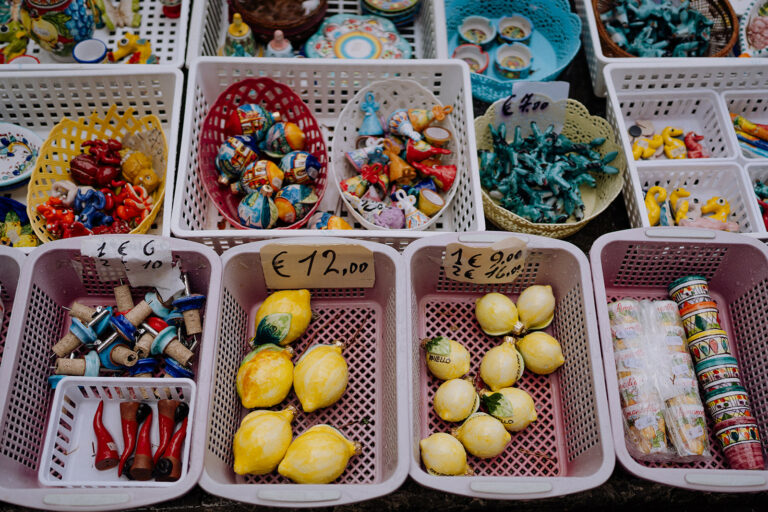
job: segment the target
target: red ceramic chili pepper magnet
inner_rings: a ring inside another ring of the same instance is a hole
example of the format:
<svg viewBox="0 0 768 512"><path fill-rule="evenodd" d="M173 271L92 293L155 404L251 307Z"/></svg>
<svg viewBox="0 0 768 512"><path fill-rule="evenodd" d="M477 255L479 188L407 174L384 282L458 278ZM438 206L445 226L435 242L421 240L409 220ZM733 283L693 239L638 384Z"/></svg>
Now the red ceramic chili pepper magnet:
<svg viewBox="0 0 768 512"><path fill-rule="evenodd" d="M158 401L158 418L159 440L159 444L154 456L154 463L156 464L158 460L164 452L173 433L176 421L176 412L180 402L176 400L165 399Z"/></svg>
<svg viewBox="0 0 768 512"><path fill-rule="evenodd" d="M116 445L113 438L106 428L103 424L102 420L103 406L104 404L102 400L97 409L93 419L93 427L97 442L95 465L96 469L101 471L110 469L118 465L119 458Z"/></svg>
<svg viewBox="0 0 768 512"><path fill-rule="evenodd" d="M138 402L121 402L120 406L122 430L124 443L124 447L118 466L118 476L122 475L123 469L128 459L133 452L136 445L138 428L141 423L151 414L152 410L147 404Z"/></svg>
<svg viewBox="0 0 768 512"><path fill-rule="evenodd" d="M162 458L158 460L156 468L156 481L175 481L179 479L181 475L182 466L181 459L181 451L186 434L188 419L189 418L185 417L180 427L173 436Z"/></svg>
<svg viewBox="0 0 768 512"><path fill-rule="evenodd" d="M152 413L151 410L139 432L135 454L129 471L126 476L134 480L145 481L150 479L152 475L153 463L151 449L150 435L152 420Z"/></svg>

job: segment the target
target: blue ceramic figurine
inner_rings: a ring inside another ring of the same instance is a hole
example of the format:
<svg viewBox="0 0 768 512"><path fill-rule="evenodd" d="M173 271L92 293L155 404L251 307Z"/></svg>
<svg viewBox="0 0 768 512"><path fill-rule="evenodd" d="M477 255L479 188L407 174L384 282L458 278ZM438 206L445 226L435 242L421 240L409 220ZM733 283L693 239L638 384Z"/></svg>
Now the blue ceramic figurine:
<svg viewBox="0 0 768 512"><path fill-rule="evenodd" d="M365 101L361 103L360 108L365 114L363 121L358 131L360 136L380 136L384 134L383 128L377 114L380 107L379 103L375 101L374 95L372 92L368 92L365 97Z"/></svg>

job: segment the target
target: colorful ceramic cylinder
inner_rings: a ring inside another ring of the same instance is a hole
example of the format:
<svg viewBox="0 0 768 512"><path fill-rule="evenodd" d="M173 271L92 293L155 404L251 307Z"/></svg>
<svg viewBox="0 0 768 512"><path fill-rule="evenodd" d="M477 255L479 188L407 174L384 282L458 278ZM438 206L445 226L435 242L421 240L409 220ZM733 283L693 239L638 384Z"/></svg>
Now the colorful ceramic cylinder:
<svg viewBox="0 0 768 512"><path fill-rule="evenodd" d="M95 25L93 16L88 0L24 0L23 6L29 16L31 25L30 35L43 49L51 53L57 60L68 61L73 60L72 52L76 44L93 36Z"/></svg>
<svg viewBox="0 0 768 512"><path fill-rule="evenodd" d="M688 303L707 302L712 300L709 291L708 283L705 277L697 275L689 275L678 279L672 282L668 288L669 294L674 301L682 308Z"/></svg>
<svg viewBox="0 0 768 512"><path fill-rule="evenodd" d="M764 462L759 434L756 419L746 418L735 418L724 421L715 426L715 435L723 447L728 464L731 469L764 470Z"/></svg>
<svg viewBox="0 0 768 512"><path fill-rule="evenodd" d="M692 337L688 337L688 347L694 362L698 369L698 364L718 355L730 355L729 341L726 332L721 330L710 330L700 332Z"/></svg>
<svg viewBox="0 0 768 512"><path fill-rule="evenodd" d="M687 336L691 337L703 331L718 329L722 329L720 322L718 309L716 303L711 301L706 301L692 304L687 304L680 309L680 313L685 331Z"/></svg>
<svg viewBox="0 0 768 512"><path fill-rule="evenodd" d="M740 385L741 383L737 360L730 355L718 355L696 365L696 373L699 381L705 393L718 388L734 385Z"/></svg>
<svg viewBox="0 0 768 512"><path fill-rule="evenodd" d="M716 424L732 418L743 417L752 417L750 402L745 388L740 385L732 385L713 390L705 394L705 404L712 418Z"/></svg>

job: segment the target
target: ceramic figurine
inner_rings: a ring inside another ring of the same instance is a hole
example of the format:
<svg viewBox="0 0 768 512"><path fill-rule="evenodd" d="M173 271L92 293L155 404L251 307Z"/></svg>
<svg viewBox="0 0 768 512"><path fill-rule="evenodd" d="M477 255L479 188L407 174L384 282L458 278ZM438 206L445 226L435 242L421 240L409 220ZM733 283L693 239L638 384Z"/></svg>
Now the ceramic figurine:
<svg viewBox="0 0 768 512"><path fill-rule="evenodd" d="M228 138L219 148L215 162L215 166L220 175L218 182L222 185L228 185L232 182L238 180L246 167L258 159L258 155L257 142L255 138L247 135L236 135Z"/></svg>
<svg viewBox="0 0 768 512"><path fill-rule="evenodd" d="M95 9L94 14L97 20L97 27L100 28L105 25L110 32L115 32L117 28L125 28L129 27L136 28L140 28L142 18L139 12L140 4L134 0L114 0L114 5L112 0L93 0Z"/></svg>
<svg viewBox="0 0 768 512"><path fill-rule="evenodd" d="M365 97L365 101L360 104L360 108L364 113L364 119L358 131L359 135L364 136L380 136L384 134L384 130L378 117L377 113L380 107L379 103L375 101L373 92L368 92Z"/></svg>
<svg viewBox="0 0 768 512"><path fill-rule="evenodd" d="M317 212L309 219L307 226L311 229L318 229L322 230L333 229L340 229L349 230L353 229L344 219L327 212Z"/></svg>
<svg viewBox="0 0 768 512"><path fill-rule="evenodd" d="M322 166L317 158L309 152L303 151L294 151L285 155L280 162L280 167L284 174L284 178L286 183L306 184L317 180L322 170Z"/></svg>
<svg viewBox="0 0 768 512"><path fill-rule="evenodd" d="M267 43L264 55L265 57L286 58L294 57L293 48L290 42L284 36L283 32L280 30L275 30L272 39Z"/></svg>
<svg viewBox="0 0 768 512"><path fill-rule="evenodd" d="M705 204L701 206L700 212L702 216L698 216L698 212L693 216L689 210L688 217L680 221L677 225L691 227L696 227L733 232L739 232L739 226L737 222L727 220L730 213L730 204L723 198L716 196L709 199ZM706 217L702 214L711 214L713 215Z"/></svg>
<svg viewBox="0 0 768 512"><path fill-rule="evenodd" d="M684 136L684 142L687 149L687 157L695 159L698 158L708 158L705 152L703 147L700 143L705 137L697 134L693 132L690 132Z"/></svg>
<svg viewBox="0 0 768 512"><path fill-rule="evenodd" d="M264 185L258 192L251 192L242 199L238 206L238 215L241 222L245 227L260 229L271 229L276 223L278 219L278 210L271 196L273 192L272 188L268 185Z"/></svg>
<svg viewBox="0 0 768 512"><path fill-rule="evenodd" d="M259 105L255 104L244 104L239 106L230 114L225 126L225 133L229 135L250 135L260 142L264 139L269 129L276 123L280 121L281 117L278 112L271 113Z"/></svg>
<svg viewBox="0 0 768 512"><path fill-rule="evenodd" d="M664 152L667 157L671 159L682 159L686 158L686 147L683 141L682 141L676 137L683 135L683 130L675 127L665 127L662 131L661 135L664 143Z"/></svg>
<svg viewBox="0 0 768 512"><path fill-rule="evenodd" d="M242 173L239 181L231 184L231 189L233 193L248 194L255 192L269 184L271 191L279 191L282 187L284 176L283 171L275 164L268 160L259 160L248 165Z"/></svg>
<svg viewBox="0 0 768 512"><path fill-rule="evenodd" d="M371 187L375 187L377 194L380 198L379 200L383 199L389 187L390 180L389 177L388 170L385 164L377 163L373 163L369 164L365 164L360 171L360 175L364 181L368 183Z"/></svg>
<svg viewBox="0 0 768 512"><path fill-rule="evenodd" d="M651 138L638 137L632 145L632 152L635 160L652 158L663 144L663 140L660 134L656 134Z"/></svg>
<svg viewBox="0 0 768 512"><path fill-rule="evenodd" d="M317 203L318 198L311 186L298 184L290 184L278 191L274 201L277 208L279 219L288 224L292 224L304 218L309 211Z"/></svg>
<svg viewBox="0 0 768 512"><path fill-rule="evenodd" d="M223 52L225 56L251 57L257 54L256 42L250 27L243 21L240 12L233 15L232 21L227 30Z"/></svg>
<svg viewBox="0 0 768 512"><path fill-rule="evenodd" d="M445 155L453 153L449 150L433 146L425 141L422 140L415 142L411 139L409 139L406 145L406 160L412 164L416 162L420 162L430 158L436 157L440 155Z"/></svg>
<svg viewBox="0 0 768 512"><path fill-rule="evenodd" d="M373 223L387 229L403 229L406 225L406 220L404 211L399 207L390 205L374 218Z"/></svg>
<svg viewBox="0 0 768 512"><path fill-rule="evenodd" d="M48 0L24 0L22 6L22 23L34 41L46 51L50 52L56 60L71 61L73 48L79 41L92 38L95 26L93 15L87 0L52 1Z"/></svg>
<svg viewBox="0 0 768 512"><path fill-rule="evenodd" d="M272 158L281 158L292 151L303 150L306 142L305 135L299 126L294 123L281 121L272 125L269 129L261 146L264 152Z"/></svg>
<svg viewBox="0 0 768 512"><path fill-rule="evenodd" d="M451 189L455 180L457 173L457 167L454 165L444 165L434 161L426 160L422 162L414 162L413 164L420 173L433 179L438 188L442 191L447 191Z"/></svg>
<svg viewBox="0 0 768 512"><path fill-rule="evenodd" d="M389 160L388 168L390 181L402 184L410 184L413 180L417 178L417 173L414 167L408 163L399 156L399 147L388 139L385 139L383 153Z"/></svg>
<svg viewBox="0 0 768 512"><path fill-rule="evenodd" d="M121 168L122 174L125 180L134 185L141 185L150 194L156 190L160 184L160 180L153 168L153 163L151 159L143 153L138 151L126 149L122 151Z"/></svg>
<svg viewBox="0 0 768 512"><path fill-rule="evenodd" d="M407 229L412 229L420 227L430 221L429 217L415 207L416 197L407 195L402 189L395 192L397 200L396 203L399 208L402 209L405 215L405 225Z"/></svg>
<svg viewBox="0 0 768 512"><path fill-rule="evenodd" d="M111 64L122 60L126 57L130 56L125 63L132 64L158 64L160 59L152 53L151 41L141 38L137 34L125 33L121 39L117 43L118 48L114 51L110 51L106 56Z"/></svg>
<svg viewBox="0 0 768 512"><path fill-rule="evenodd" d="M401 109L402 110L397 110L390 115L387 122L387 127L390 133L406 138L409 138L415 141L419 141L423 138L414 128L410 120L410 117L407 110Z"/></svg>
<svg viewBox="0 0 768 512"><path fill-rule="evenodd" d="M29 40L29 32L21 22L20 3L15 5L0 6L0 64L7 63L17 57L24 55L26 52Z"/></svg>
<svg viewBox="0 0 768 512"><path fill-rule="evenodd" d="M674 220L675 224L679 225L680 221L687 217L690 206L689 200L684 199L690 197L690 192L682 187L677 187L670 195L670 199L669 203L674 214Z"/></svg>
<svg viewBox="0 0 768 512"><path fill-rule="evenodd" d="M346 192L342 192L342 195L368 222L375 223L375 217L388 207L383 201L375 201L359 198Z"/></svg>
<svg viewBox="0 0 768 512"><path fill-rule="evenodd" d="M388 164L389 160L385 154L383 145L378 145L376 146L368 146L350 151L345 154L347 161L359 172L366 163L377 163Z"/></svg>
<svg viewBox="0 0 768 512"><path fill-rule="evenodd" d="M730 205L728 201L721 197L716 196L709 199L701 208L702 214L713 214L709 217L723 222L727 222L728 216L730 212Z"/></svg>
<svg viewBox="0 0 768 512"><path fill-rule="evenodd" d="M661 211L659 205L666 200L667 194L666 190L662 187L658 186L653 186L648 191L645 198L645 203L647 211L649 222L651 226L655 226L659 224Z"/></svg>
<svg viewBox="0 0 768 512"><path fill-rule="evenodd" d="M441 121L445 119L447 115L453 111L453 107L450 105L445 106L437 105L429 109L407 109L408 117L412 126L416 131L421 132L436 121Z"/></svg>
<svg viewBox="0 0 768 512"><path fill-rule="evenodd" d="M345 179L340 182L341 191L359 198L363 198L369 187L369 183L359 175L356 175Z"/></svg>

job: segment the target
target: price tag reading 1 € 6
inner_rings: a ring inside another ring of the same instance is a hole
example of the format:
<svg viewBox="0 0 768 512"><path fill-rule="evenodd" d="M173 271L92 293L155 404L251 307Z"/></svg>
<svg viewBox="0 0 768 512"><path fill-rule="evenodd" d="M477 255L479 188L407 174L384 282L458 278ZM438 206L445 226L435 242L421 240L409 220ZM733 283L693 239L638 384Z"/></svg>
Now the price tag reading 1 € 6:
<svg viewBox="0 0 768 512"><path fill-rule="evenodd" d="M495 284L512 282L517 277L524 267L527 254L527 246L525 242L513 237L508 237L490 246L480 247L470 246L460 243L452 243L447 245L443 263L444 272L448 278L456 281L479 284Z"/></svg>
<svg viewBox="0 0 768 512"><path fill-rule="evenodd" d="M155 288L162 299L167 300L184 289L179 267L172 266L172 255L168 242L160 239L106 237L89 237L82 242L81 253L94 259L97 271L101 279L113 281L125 275L132 287L148 286Z"/></svg>
<svg viewBox="0 0 768 512"><path fill-rule="evenodd" d="M300 245L275 243L264 246L260 251L262 268L264 273L267 287L274 289L320 288L372 288L375 282L374 259L372 251L362 245Z"/></svg>

